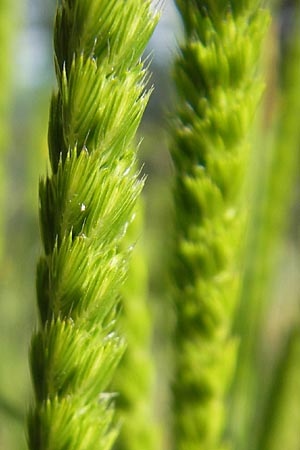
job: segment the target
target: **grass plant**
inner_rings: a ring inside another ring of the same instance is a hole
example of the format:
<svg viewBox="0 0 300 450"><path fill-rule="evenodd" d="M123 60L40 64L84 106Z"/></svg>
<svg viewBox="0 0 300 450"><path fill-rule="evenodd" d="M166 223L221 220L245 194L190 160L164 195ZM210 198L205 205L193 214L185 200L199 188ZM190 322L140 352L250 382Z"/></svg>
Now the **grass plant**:
<svg viewBox="0 0 300 450"><path fill-rule="evenodd" d="M253 175L254 200L253 201L246 255L246 264L236 319L235 330L240 339L240 347L232 399L231 419L235 426L236 449L254 448L254 435L252 430L260 428L263 421L261 414L268 386L267 374L261 379L258 374L263 373L260 361L264 330L272 304L272 293L279 261L282 257L283 244L290 226L292 205L297 178L297 168L299 164L299 150L300 138L298 120L300 113L300 93L299 89L300 71L300 36L299 32L300 18L299 1L280 57L278 86L275 87L277 100L273 105L274 120L269 141L260 133L260 143L258 149L260 153L256 155L256 171ZM297 310L290 299L285 299L286 310L293 309ZM272 357L276 359L276 355L269 355L268 360L272 365ZM276 45L282 45L278 35ZM280 336L279 340L284 342L286 336Z"/></svg>
<svg viewBox="0 0 300 450"><path fill-rule="evenodd" d="M136 169L136 148L133 139L149 97L145 89L147 73L140 58L156 24L157 18L148 1L104 1L64 0L57 8L54 37L55 63L58 88L52 97L49 127L49 155L51 167L50 174L40 182L40 221L44 253L37 267L37 291L39 315L39 325L31 341L30 361L35 397L28 419L28 441L30 450L111 449L119 427L112 425L114 413L113 396L108 387L124 350L124 340L118 333L118 300L128 265L128 252L121 247L128 225L132 220L136 202L143 184Z"/></svg>
<svg viewBox="0 0 300 450"><path fill-rule="evenodd" d="M174 74L178 95L178 102L172 128L171 151L175 169L174 192L175 213L174 296L177 318L174 346L175 362L174 385L174 447L179 450L209 450L225 448L223 437L226 420L226 399L236 361L237 343L232 333L232 325L237 303L241 272L241 246L245 231L245 221L247 210L244 193L244 177L249 158L249 134L252 120L262 93L262 84L257 76L257 63L268 20L268 12L259 7L261 3L254 1L226 1L178 0L177 5L183 21L185 38L175 65Z"/></svg>
<svg viewBox="0 0 300 450"><path fill-rule="evenodd" d="M300 437L299 433L300 419L300 334L299 321L296 321L295 326L291 328L286 344L283 346L277 367L274 372L269 400L265 413L263 427L261 427L261 435L256 448L260 450L279 450L284 448L286 450L298 450L300 445Z"/></svg>
<svg viewBox="0 0 300 450"><path fill-rule="evenodd" d="M143 214L144 210L140 201L135 220L129 226L127 237L132 249L127 279L122 292L121 313L120 321L122 332L126 338L127 346L125 353L118 368L113 385L114 389L117 393L116 404L118 414L121 424L121 430L115 446L116 450L138 450L142 448L146 450L155 450L159 448L159 439L158 428L154 418L154 395L155 373L152 345L152 338L153 324L148 302L148 274L145 257L145 250L143 236Z"/></svg>
<svg viewBox="0 0 300 450"><path fill-rule="evenodd" d="M150 173L145 205L140 198L145 178L139 166L136 133L150 96L148 62L141 57L160 16L156 0L58 0L54 28L54 60L57 86L52 94L47 145L40 116L30 142L24 143L30 118L23 120L28 110L18 106L13 116L15 149L4 164L10 117L8 104L12 93L9 70L18 60L9 48L14 34L15 1L0 0L0 47L2 62L0 73L0 201L3 211L0 227L8 220L12 246L0 246L2 265L0 324L2 365L0 375L0 449L13 450L26 446L20 435L24 414L22 407L27 386L24 368L17 356L31 327L32 315L24 299L30 297L30 263L38 246L33 216L35 203L33 189L23 188L41 164L41 156L25 149L46 146L49 153L47 175L41 178L39 188L39 215L43 251L36 272L38 322L32 337L29 358L34 395L27 414L27 441L29 450L237 450L300 450L300 356L299 305L278 264L285 264L287 273L291 266L282 259L281 247L293 256L297 250L290 248L297 206L293 205L299 168L300 67L299 0L290 0L297 10L280 36L276 27L276 15L284 1L274 0L270 6L275 18L269 40L265 41L270 16L263 0L175 0L183 26L183 38L173 66L176 102L170 126L171 171L169 155L163 155L161 133L154 125L146 126L148 142L145 171ZM9 184L15 196L8 211L4 211L5 184L10 171L18 178ZM264 87L262 72L267 66L266 98L261 102ZM277 68L270 53L279 48ZM166 272L172 272L171 284L166 283ZM164 84L162 103L167 101ZM173 194L173 216L169 203ZM277 310L279 321L271 321ZM169 175L174 178L169 192ZM163 437L157 423L163 423Z"/></svg>
<svg viewBox="0 0 300 450"><path fill-rule="evenodd" d="M2 61L0 73L1 94L0 97L0 204L2 209L5 210L6 198L6 179L5 175L6 157L10 141L10 125L12 101L12 87L11 78L13 71L13 65L11 61L10 55L12 51L13 37L13 31L15 23L15 4L14 0L0 0L0 56ZM0 224L0 250L1 264L2 262L5 232L5 215L1 213Z"/></svg>

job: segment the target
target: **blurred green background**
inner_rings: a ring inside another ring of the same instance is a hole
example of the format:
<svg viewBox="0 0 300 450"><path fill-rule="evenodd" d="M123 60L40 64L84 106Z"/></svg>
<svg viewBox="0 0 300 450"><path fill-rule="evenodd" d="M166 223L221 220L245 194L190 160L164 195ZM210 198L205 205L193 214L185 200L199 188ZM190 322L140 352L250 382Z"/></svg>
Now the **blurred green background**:
<svg viewBox="0 0 300 450"><path fill-rule="evenodd" d="M38 223L38 178L47 172L47 129L49 100L55 81L52 59L52 28L56 2L52 0L0 0L0 52L2 63L0 69L0 137L1 216L0 327L0 450L21 450L26 448L24 417L30 401L31 390L27 356L31 333L36 321L35 298L35 267L40 251L40 241ZM161 20L150 43L148 51L152 53L151 81L156 86L139 132L143 139L140 154L140 158L148 177L144 192L146 217L145 238L149 268L149 295L155 320L153 336L153 346L157 367L157 418L167 428L170 403L167 385L170 374L169 333L172 328L172 306L167 292L168 250L171 245L171 184L172 164L168 153L166 131L174 97L170 75L172 62L181 33L180 23L173 2L166 1ZM259 358L266 361L261 373L268 373L275 355L281 347L282 339L295 315L299 316L299 242L299 178L293 189L287 231L275 257L272 281L268 287L268 306L261 337L261 352ZM280 7L279 16L274 18L272 32L266 50L268 88L263 105L263 132L271 133L272 114L280 71L282 49L289 38L290 23L293 16L293 1L285 1ZM164 431L166 448L169 435Z"/></svg>

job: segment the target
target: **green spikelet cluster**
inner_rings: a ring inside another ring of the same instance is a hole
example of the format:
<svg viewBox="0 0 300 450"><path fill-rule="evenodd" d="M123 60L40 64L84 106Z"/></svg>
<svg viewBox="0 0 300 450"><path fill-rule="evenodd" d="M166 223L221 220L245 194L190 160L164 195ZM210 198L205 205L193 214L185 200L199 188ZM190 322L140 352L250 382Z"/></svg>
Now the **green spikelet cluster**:
<svg viewBox="0 0 300 450"><path fill-rule="evenodd" d="M185 31L185 39L175 66L174 74L178 95L178 105L173 124L171 150L175 168L175 182L174 191L176 226L175 235L174 279L176 284L175 301L177 320L175 336L174 413L175 448L179 450L209 450L225 448L222 439L225 420L225 401L236 360L236 344L231 332L239 284L241 263L239 259L241 238L245 224L245 207L243 199L243 178L248 158L250 125L262 92L262 85L256 76L257 62L269 15L259 8L257 1L177 0Z"/></svg>
<svg viewBox="0 0 300 450"><path fill-rule="evenodd" d="M145 261L145 249L141 238L143 209L140 201L135 220L130 224L127 235L127 239L131 244L135 242L132 256L130 260L127 280L122 291L122 311L120 319L122 332L126 338L127 346L126 350L116 374L114 382L114 389L119 393L116 402L117 411L122 425L120 434L116 443L116 450L156 450L158 446L158 433L154 422L153 411L153 400L154 374L153 359L151 353L151 317L147 303L147 271Z"/></svg>
<svg viewBox="0 0 300 450"><path fill-rule="evenodd" d="M121 285L126 274L127 254L121 248L126 229L132 218L136 201L142 187L136 168L136 148L132 141L149 97L145 91L146 73L140 58L157 20L151 9L150 1L138 0L63 0L56 13L54 44L56 73L58 88L52 97L49 128L49 154L51 165L51 174L40 183L40 220L44 253L37 267L37 292L40 323L31 343L30 360L35 396L35 400L28 418L28 440L30 450L111 449L117 430L111 426L113 416L112 395L107 390L124 349L123 340L117 335L116 312Z"/></svg>

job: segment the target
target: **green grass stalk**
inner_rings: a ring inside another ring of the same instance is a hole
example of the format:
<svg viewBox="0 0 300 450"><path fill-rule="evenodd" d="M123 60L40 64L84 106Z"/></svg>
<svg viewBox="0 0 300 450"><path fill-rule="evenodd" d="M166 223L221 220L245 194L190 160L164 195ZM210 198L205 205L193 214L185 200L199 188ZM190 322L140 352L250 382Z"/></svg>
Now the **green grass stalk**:
<svg viewBox="0 0 300 450"><path fill-rule="evenodd" d="M122 296L120 324L122 332L126 338L127 346L125 353L117 370L113 386L118 393L116 404L118 415L122 425L120 433L115 446L116 450L156 450L158 446L158 430L154 420L154 373L153 356L151 352L152 326L151 314L147 303L148 291L148 276L145 258L145 249L142 236L143 209L140 202L135 220L130 224L127 235L127 239L130 244L134 243L133 253L129 265L128 276L122 292Z"/></svg>
<svg viewBox="0 0 300 450"><path fill-rule="evenodd" d="M151 8L150 1L138 0L121 1L95 0L63 0L57 10L54 33L55 63L58 88L52 97L49 128L49 154L52 172L40 182L40 221L44 253L37 267L37 292L40 324L31 341L30 361L35 397L28 419L28 440L30 450L73 450L93 449L110 450L119 430L112 424L114 413L113 394L108 388L124 350L124 340L118 334L118 297L127 272L128 252L122 249L127 226L132 220L136 202L143 184L136 169L136 149L133 139L149 97L149 92L145 92L147 73L140 58L156 24L157 16Z"/></svg>
<svg viewBox="0 0 300 450"><path fill-rule="evenodd" d="M173 122L171 149L175 170L174 200L175 204L175 249L173 270L175 289L174 297L177 319L175 334L174 413L174 447L178 450L209 450L225 448L226 444L223 437L226 420L226 399L236 361L237 343L232 334L232 324L236 307L241 274L241 248L245 230L246 206L244 196L244 177L249 158L250 141L249 136L252 120L262 93L262 85L257 74L257 62L268 21L268 12L259 8L261 2L236 0L230 1L177 0L177 3L183 22L186 37L175 65L174 74L178 95L178 104Z"/></svg>
<svg viewBox="0 0 300 450"><path fill-rule="evenodd" d="M300 41L299 26L300 11L298 11L298 17L294 22L293 30L290 34L289 42L281 57L277 109L271 142L265 142L265 148L260 148L264 155L257 155L257 166L262 166L264 173L258 167L252 217L249 228L249 240L246 255L246 264L235 328L236 332L240 337L240 345L238 362L232 398L232 419L236 429L237 449L246 448L253 449L254 441L254 435L253 430L258 428L261 420L257 410L258 406L262 409L267 384L266 380L260 380L258 376L260 369L258 363L264 324L270 305L272 279L279 261L283 242L289 222L293 192L295 188L299 161L299 153L300 135L299 131L300 101L299 83L300 79ZM268 165L264 165L261 161L269 151Z"/></svg>
<svg viewBox="0 0 300 450"><path fill-rule="evenodd" d="M300 334L299 321L293 329L292 329L287 343L283 348L282 353L274 378L268 406L266 413L261 436L257 447L256 448L260 450L298 450L300 447L300 435L299 431L300 427Z"/></svg>
<svg viewBox="0 0 300 450"><path fill-rule="evenodd" d="M6 176L7 172L6 165L6 155L10 144L11 136L10 123L11 125L11 112L13 92L12 85L13 64L11 55L13 51L14 31L16 24L16 6L14 0L0 0L0 55L1 59L0 80L1 91L0 98L0 205L3 212L6 208ZM2 260L4 248L5 224L5 219L7 215L3 213L0 219L0 255Z"/></svg>

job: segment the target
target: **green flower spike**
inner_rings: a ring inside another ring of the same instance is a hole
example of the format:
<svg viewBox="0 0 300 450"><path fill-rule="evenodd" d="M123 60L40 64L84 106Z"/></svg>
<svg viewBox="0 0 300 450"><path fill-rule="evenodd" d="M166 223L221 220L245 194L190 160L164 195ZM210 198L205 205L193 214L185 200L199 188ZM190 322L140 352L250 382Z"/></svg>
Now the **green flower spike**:
<svg viewBox="0 0 300 450"><path fill-rule="evenodd" d="M176 0L183 22L186 37L175 65L174 75L178 94L178 103L172 127L171 149L175 170L174 196L176 225L175 230L175 249L173 273L175 286L174 296L177 318L175 334L174 413L174 441L176 450L211 450L227 448L223 436L226 420L225 402L236 361L237 346L231 331L236 306L241 267L241 240L244 233L246 209L243 180L248 159L250 126L262 92L262 85L256 76L257 62L268 19L266 11L259 9L258 1L224 0Z"/></svg>
<svg viewBox="0 0 300 450"><path fill-rule="evenodd" d="M44 253L37 267L37 292L40 323L32 339L30 357L35 399L28 418L28 440L30 450L61 450L110 450L117 435L117 427L112 425L114 410L112 401L115 395L107 390L124 349L123 339L118 336L117 315L118 299L128 266L128 251L121 249L127 226L132 220L135 204L143 185L136 168L136 149L133 139L149 97L145 89L148 75L140 58L157 22L158 16L153 10L150 1L138 0L88 0L63 0L57 10L54 35L55 61L58 88L52 97L49 128L49 154L52 173L40 183L40 220Z"/></svg>

